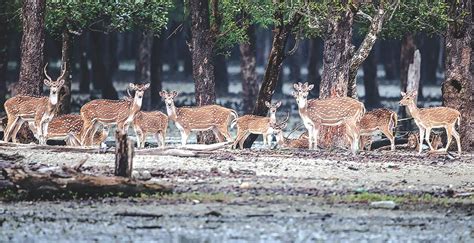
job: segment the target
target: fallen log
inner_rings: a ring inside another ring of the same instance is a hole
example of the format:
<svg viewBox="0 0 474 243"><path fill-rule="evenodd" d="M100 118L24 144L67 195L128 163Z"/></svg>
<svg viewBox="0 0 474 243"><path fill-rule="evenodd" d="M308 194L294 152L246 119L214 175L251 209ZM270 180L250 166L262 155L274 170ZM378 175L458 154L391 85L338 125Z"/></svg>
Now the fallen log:
<svg viewBox="0 0 474 243"><path fill-rule="evenodd" d="M2 173L7 181L11 182L16 188L25 191L25 199L29 200L34 199L78 198L91 197L114 196L134 196L142 194L167 193L173 192L170 187L155 183L138 181L127 178L114 176L112 177L87 175L79 172L72 168L64 166L62 167L51 167L36 171L23 167L11 167L3 168ZM84 161L81 161L75 168L81 167Z"/></svg>

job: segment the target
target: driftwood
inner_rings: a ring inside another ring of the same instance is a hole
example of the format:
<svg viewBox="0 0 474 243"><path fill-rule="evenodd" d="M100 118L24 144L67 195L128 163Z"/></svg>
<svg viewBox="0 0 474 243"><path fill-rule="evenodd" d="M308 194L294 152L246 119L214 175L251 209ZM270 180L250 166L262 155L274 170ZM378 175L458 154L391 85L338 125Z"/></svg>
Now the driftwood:
<svg viewBox="0 0 474 243"><path fill-rule="evenodd" d="M95 176L83 174L78 171L85 161L83 160L73 167L48 167L39 169L35 171L25 167L19 166L7 166L0 168L5 180L13 184L15 188L25 190L27 199L73 198L78 197L111 196L109 195L130 196L139 195L142 193L168 193L172 191L171 188L160 184L137 181L128 178L118 177Z"/></svg>
<svg viewBox="0 0 474 243"><path fill-rule="evenodd" d="M122 134L117 129L116 134L115 160L115 173L114 171L115 176L120 176L130 178L133 168L134 144L133 142L128 139L127 134Z"/></svg>

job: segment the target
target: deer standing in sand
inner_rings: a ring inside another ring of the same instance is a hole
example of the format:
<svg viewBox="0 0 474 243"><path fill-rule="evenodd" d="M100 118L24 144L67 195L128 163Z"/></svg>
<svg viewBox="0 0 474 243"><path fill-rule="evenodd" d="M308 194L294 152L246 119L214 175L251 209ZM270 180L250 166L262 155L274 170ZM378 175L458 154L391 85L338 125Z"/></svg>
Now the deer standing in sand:
<svg viewBox="0 0 474 243"><path fill-rule="evenodd" d="M119 131L126 133L128 130L129 126L133 121L136 114L140 111L145 90L148 89L150 84L136 84L130 83L129 88L136 91L135 92L133 99L115 100L101 99L93 100L85 104L80 110L81 116L84 122L83 129L81 133L81 144L84 146L93 144L93 136L97 131L100 124L109 125L116 124Z"/></svg>
<svg viewBox="0 0 474 243"><path fill-rule="evenodd" d="M238 116L234 110L217 105L210 105L191 107L175 107L174 102L174 98L179 94L175 91L169 92L161 90L160 95L164 100L166 105L168 117L170 120L174 121L181 134L181 145L186 145L190 133L194 131L203 131L212 130L220 142L224 142L224 136L227 141L232 141L232 138L228 130L228 126L231 121L231 117L237 118Z"/></svg>
<svg viewBox="0 0 474 243"><path fill-rule="evenodd" d="M339 97L323 99L307 99L310 90L315 86L311 85L298 83L299 84L294 84L294 90L293 95L297 101L299 113L308 132L309 138L309 142L308 147L317 149L318 139L320 126L332 126L345 125L346 130L346 134L351 143L351 149L354 154L358 151L359 143L359 132L358 123L365 112L365 108L363 103L349 97Z"/></svg>
<svg viewBox="0 0 474 243"><path fill-rule="evenodd" d="M46 69L48 64L46 64L44 68L44 73L46 77L44 84L50 88L49 97L37 97L21 95L17 95L7 100L4 105L8 120L4 135L4 141L7 142L11 139L15 144L17 141L16 137L19 130L24 122L34 123L34 129L40 144L46 144L46 139L48 136L48 124L55 115L55 111L58 101L59 92L64 84L64 77L66 68L64 64L60 77L56 80L54 82L47 73Z"/></svg>
<svg viewBox="0 0 474 243"><path fill-rule="evenodd" d="M395 127L396 129L398 116L394 111L384 108L379 108L365 113L359 123L361 139L361 149L365 149L364 148L367 142L369 142L369 149L370 151L371 141L370 137L376 132L381 132L390 140L391 146L391 151L395 150L395 140L394 131Z"/></svg>
<svg viewBox="0 0 474 243"><path fill-rule="evenodd" d="M234 120L232 123L231 127L237 126L237 136L232 147L236 148L238 143L240 149L243 149L243 145L245 141L250 134L257 134L263 136L263 144L271 146L271 142L273 133L272 129L270 126L271 123L276 123L276 111L281 105L280 101L275 104L272 104L267 101L265 104L269 109L270 117L265 117L253 115L245 115Z"/></svg>
<svg viewBox="0 0 474 243"><path fill-rule="evenodd" d="M421 153L423 141L424 138L432 151L435 150L434 149L430 140L430 133L433 128L445 128L447 135L447 146L439 151L447 151L453 136L456 140L459 154L461 151L460 136L455 128L456 122L459 127L461 116L460 112L454 109L446 107L418 108L415 103L416 91L406 94L408 93L401 92L402 98L399 104L402 106L407 106L410 113L419 129L419 140L418 153Z"/></svg>
<svg viewBox="0 0 474 243"><path fill-rule="evenodd" d="M139 111L136 115L133 121L133 125L137 138L137 147L140 148L144 147L145 141L146 136L150 134L154 136L157 141L158 145L164 148L165 144L166 133L168 124L168 116L159 111L155 111L149 112Z"/></svg>

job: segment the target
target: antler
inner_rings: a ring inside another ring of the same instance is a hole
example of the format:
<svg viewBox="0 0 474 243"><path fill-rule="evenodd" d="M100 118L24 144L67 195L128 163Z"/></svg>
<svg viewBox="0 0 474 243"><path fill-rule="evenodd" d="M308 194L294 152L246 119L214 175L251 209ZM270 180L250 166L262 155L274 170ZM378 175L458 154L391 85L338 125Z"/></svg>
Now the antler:
<svg viewBox="0 0 474 243"><path fill-rule="evenodd" d="M62 79L66 72L66 62L64 62L64 64L62 68L62 72L59 78L57 79L58 81Z"/></svg>
<svg viewBox="0 0 474 243"><path fill-rule="evenodd" d="M278 124L278 126L282 126L283 124L287 123L287 122L289 119L290 114L291 113L287 112L287 116L286 117L282 122Z"/></svg>
<svg viewBox="0 0 474 243"><path fill-rule="evenodd" d="M48 64L47 62L44 68L44 73L47 79L51 82L53 82L53 81L49 75L47 73L47 68Z"/></svg>

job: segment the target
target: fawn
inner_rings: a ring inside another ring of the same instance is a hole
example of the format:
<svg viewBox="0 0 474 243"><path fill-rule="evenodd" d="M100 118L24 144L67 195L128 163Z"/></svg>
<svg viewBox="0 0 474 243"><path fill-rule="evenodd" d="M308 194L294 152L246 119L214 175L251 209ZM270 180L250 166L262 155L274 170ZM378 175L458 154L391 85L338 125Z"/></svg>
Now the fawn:
<svg viewBox="0 0 474 243"><path fill-rule="evenodd" d="M166 133L168 124L168 116L161 112L157 111L148 112L140 111L136 115L133 121L133 125L137 138L137 148L143 148L145 144L145 139L148 134L153 135L157 141L158 145L164 148L165 144Z"/></svg>
<svg viewBox="0 0 474 243"><path fill-rule="evenodd" d="M237 126L237 136L232 147L236 148L238 143L240 149L243 149L243 145L247 137L251 134L261 134L263 137L263 144L271 146L271 141L273 132L270 124L276 122L276 113L277 109L281 106L281 101L277 102L276 104L272 104L267 101L265 104L269 109L270 117L265 117L253 115L245 115L234 120L232 123L231 127Z"/></svg>
<svg viewBox="0 0 474 243"><path fill-rule="evenodd" d="M370 136L375 132L381 131L390 141L391 145L391 151L395 150L395 138L393 130L396 128L398 116L394 111L384 108L376 109L365 113L359 123L360 128L361 142L361 148L363 150L369 139L369 151L371 145Z"/></svg>

